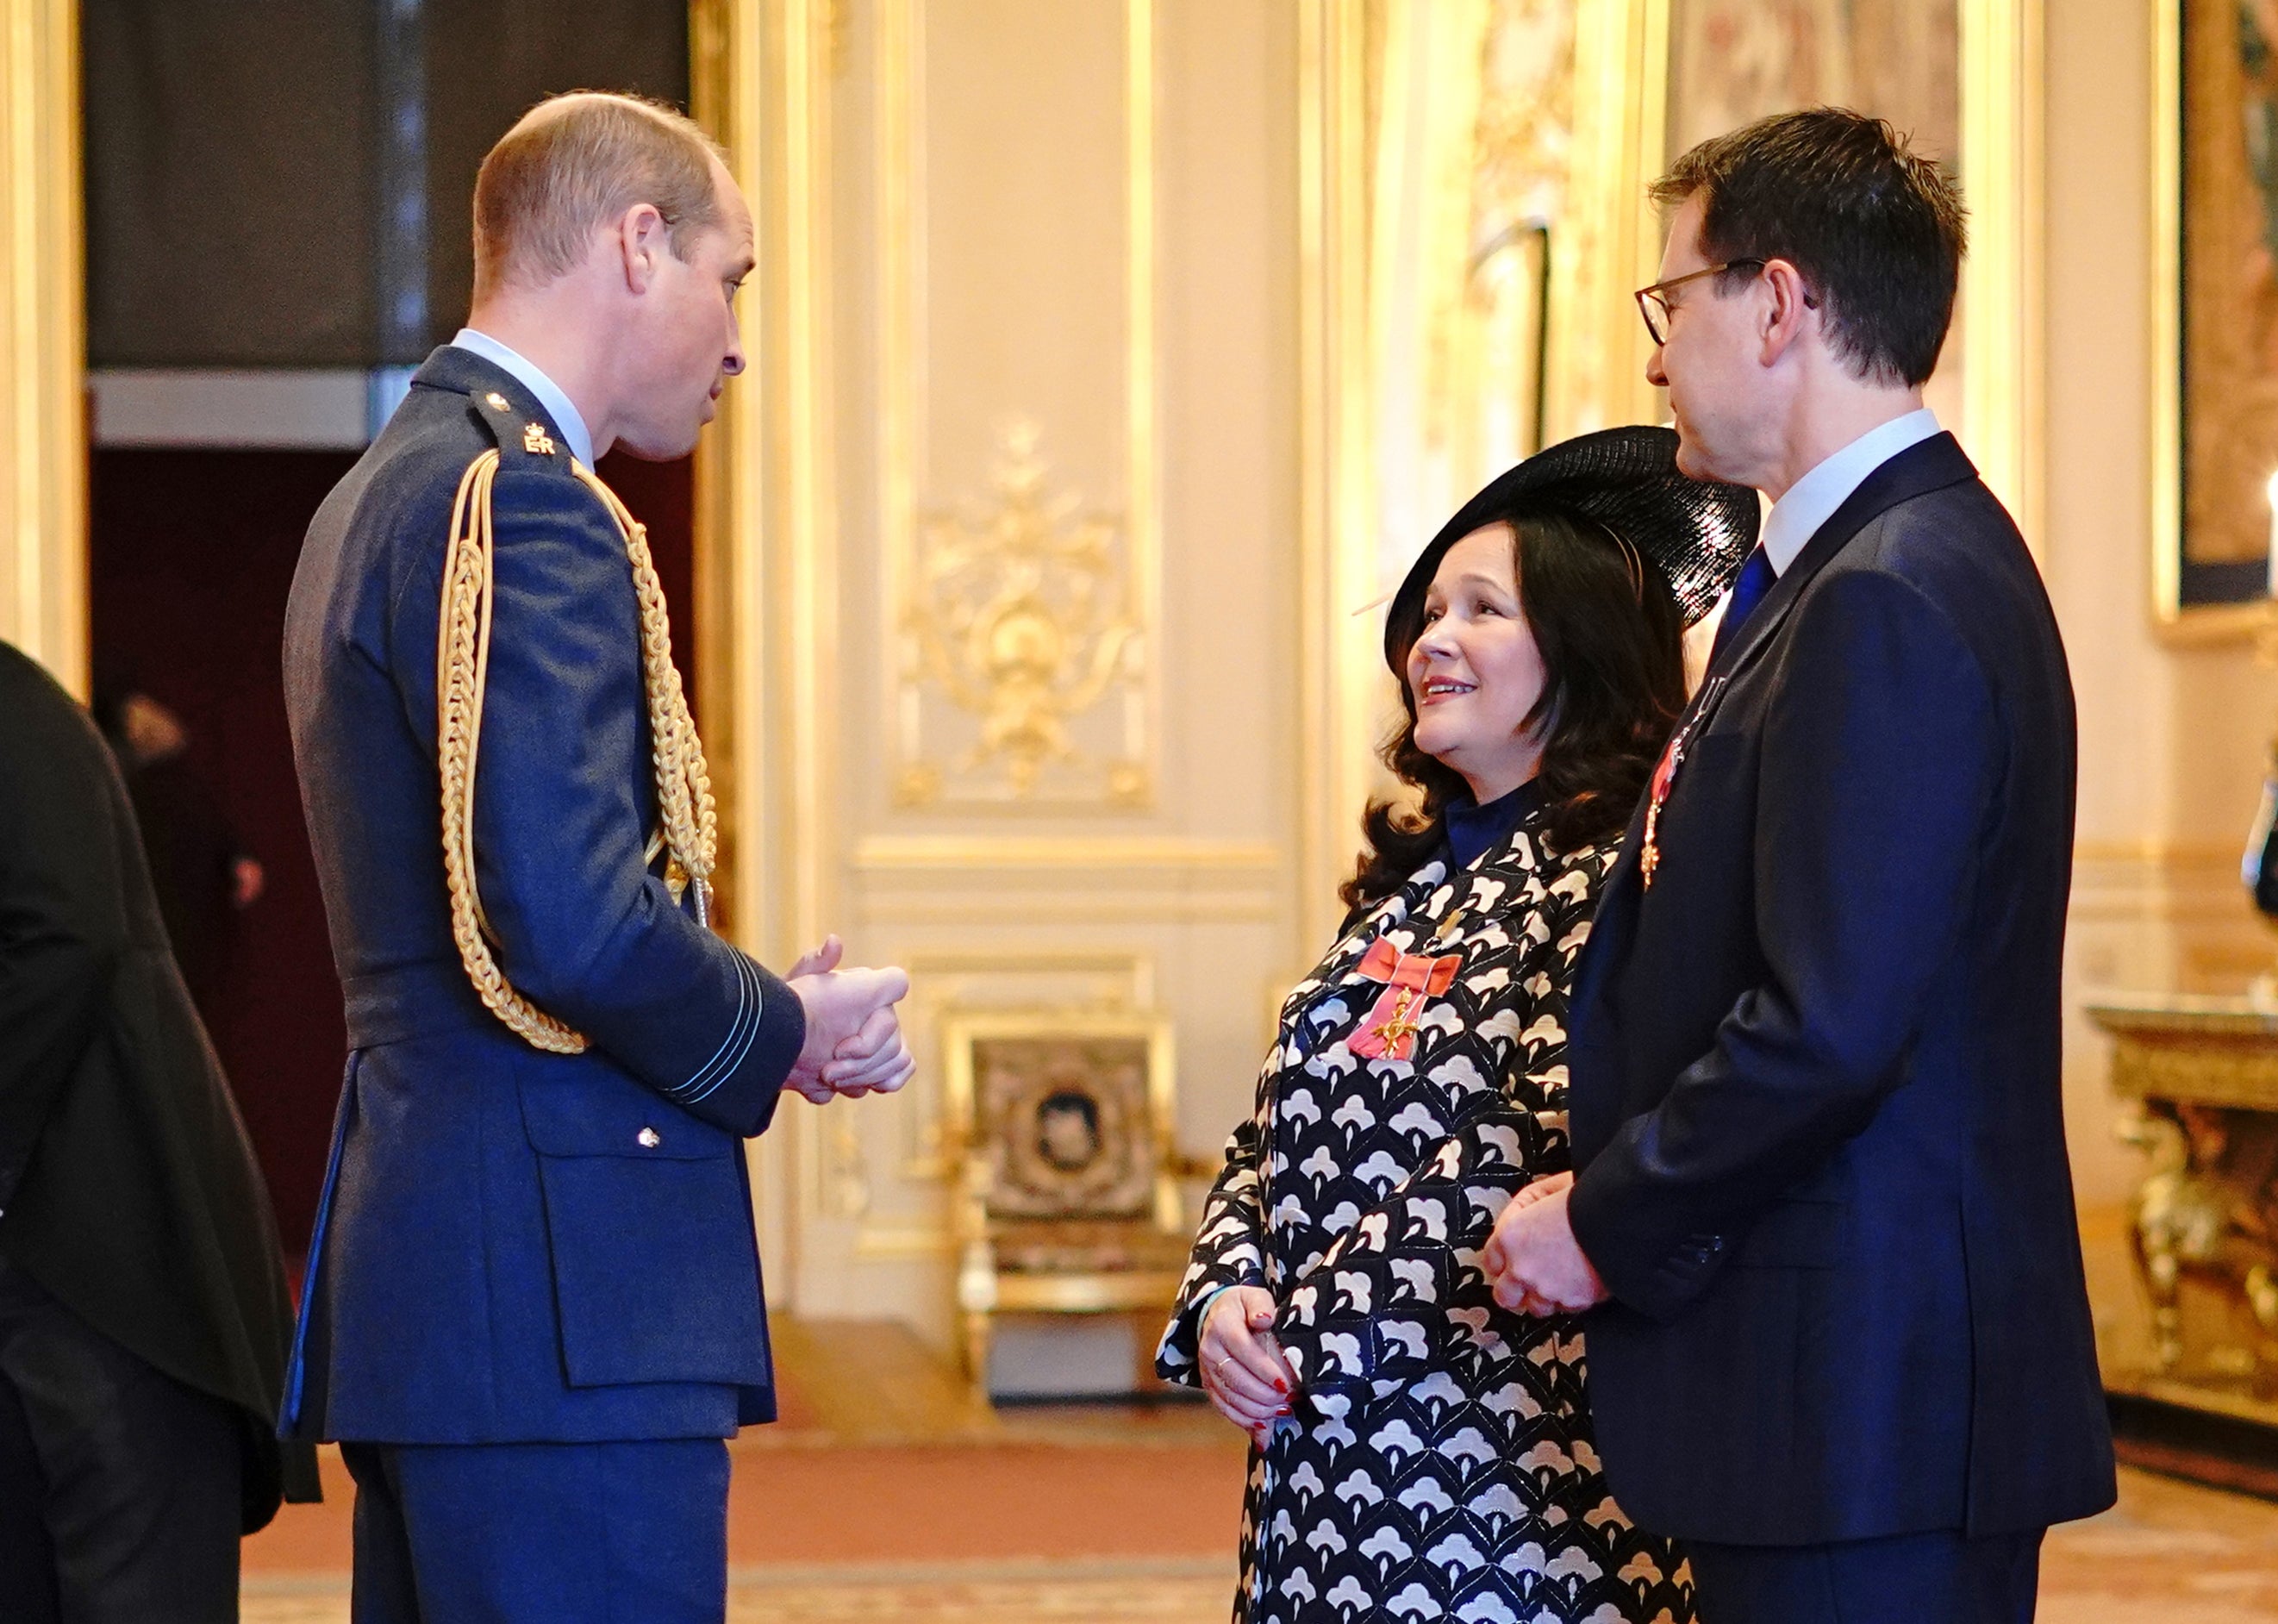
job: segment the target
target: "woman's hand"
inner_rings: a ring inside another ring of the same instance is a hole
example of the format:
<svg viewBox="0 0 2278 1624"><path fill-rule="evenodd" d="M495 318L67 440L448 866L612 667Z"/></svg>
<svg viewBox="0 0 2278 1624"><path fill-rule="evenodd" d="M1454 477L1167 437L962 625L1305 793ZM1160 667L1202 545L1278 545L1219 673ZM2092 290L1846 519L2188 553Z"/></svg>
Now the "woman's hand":
<svg viewBox="0 0 2278 1624"><path fill-rule="evenodd" d="M1271 1332L1277 1306L1273 1295L1260 1287L1242 1286L1223 1290L1209 1306L1198 1340L1200 1375L1204 1390L1218 1410L1263 1445L1275 1420L1290 1413L1289 1401L1296 1379Z"/></svg>

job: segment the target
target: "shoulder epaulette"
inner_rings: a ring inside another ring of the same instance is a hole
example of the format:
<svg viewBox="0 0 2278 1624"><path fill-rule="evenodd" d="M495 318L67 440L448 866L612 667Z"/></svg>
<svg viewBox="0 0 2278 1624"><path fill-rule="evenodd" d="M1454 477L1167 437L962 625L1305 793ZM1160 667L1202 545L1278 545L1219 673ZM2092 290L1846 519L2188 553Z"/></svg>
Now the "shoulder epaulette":
<svg viewBox="0 0 2278 1624"><path fill-rule="evenodd" d="M501 467L508 471L541 465L567 473L573 460L569 448L548 427L541 414L518 405L497 390L478 390L469 396L471 405L491 430L499 449Z"/></svg>

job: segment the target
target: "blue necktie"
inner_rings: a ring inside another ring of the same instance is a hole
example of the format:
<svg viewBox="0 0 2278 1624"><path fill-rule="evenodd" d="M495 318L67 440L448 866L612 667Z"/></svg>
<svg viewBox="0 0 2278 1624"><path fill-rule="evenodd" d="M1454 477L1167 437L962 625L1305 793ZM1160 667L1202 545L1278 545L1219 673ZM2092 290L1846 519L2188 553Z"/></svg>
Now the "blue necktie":
<svg viewBox="0 0 2278 1624"><path fill-rule="evenodd" d="M1753 548L1736 580L1724 613L1713 642L1710 663L1715 665L1739 628L1778 578L1762 544Z"/></svg>

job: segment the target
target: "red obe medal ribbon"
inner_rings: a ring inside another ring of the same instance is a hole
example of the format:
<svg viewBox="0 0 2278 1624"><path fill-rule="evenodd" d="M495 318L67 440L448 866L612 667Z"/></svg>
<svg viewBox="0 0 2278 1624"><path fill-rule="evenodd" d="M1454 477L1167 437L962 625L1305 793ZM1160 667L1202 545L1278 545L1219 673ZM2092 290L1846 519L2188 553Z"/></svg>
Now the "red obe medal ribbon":
<svg viewBox="0 0 2278 1624"><path fill-rule="evenodd" d="M1447 992L1463 961L1461 953L1435 956L1402 953L1381 938L1372 944L1357 969L1366 978L1387 984L1349 1046L1351 1053L1365 1058L1410 1059L1424 1004Z"/></svg>
<svg viewBox="0 0 2278 1624"><path fill-rule="evenodd" d="M1712 709L1726 681L1720 676L1708 681L1684 724L1673 733L1656 766L1650 785L1639 865L1643 887L1650 889L1661 859L1656 838L1660 816L1683 762L1692 736Z"/></svg>

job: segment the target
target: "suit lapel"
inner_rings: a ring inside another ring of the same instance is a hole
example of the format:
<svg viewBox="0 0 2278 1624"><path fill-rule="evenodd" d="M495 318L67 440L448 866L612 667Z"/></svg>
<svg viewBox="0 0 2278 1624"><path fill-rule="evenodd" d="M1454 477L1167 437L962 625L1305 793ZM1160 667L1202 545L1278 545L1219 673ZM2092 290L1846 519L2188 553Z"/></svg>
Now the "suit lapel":
<svg viewBox="0 0 2278 1624"><path fill-rule="evenodd" d="M1767 594L1708 671L1702 693L1713 709L1715 678L1730 677L1750 663L1769 643L1812 578L1865 527L1889 509L1915 497L1976 479L1977 472L1950 433L1942 433L1895 455L1873 471L1817 531Z"/></svg>

